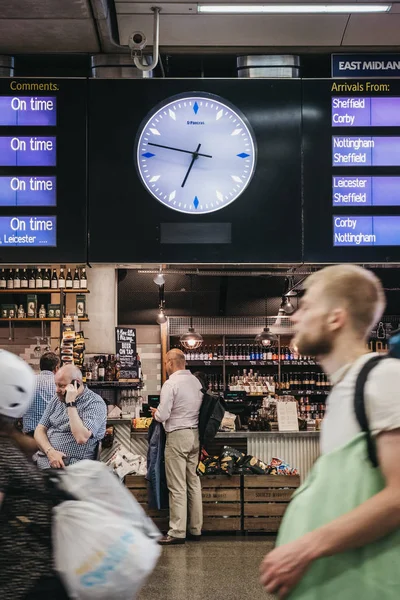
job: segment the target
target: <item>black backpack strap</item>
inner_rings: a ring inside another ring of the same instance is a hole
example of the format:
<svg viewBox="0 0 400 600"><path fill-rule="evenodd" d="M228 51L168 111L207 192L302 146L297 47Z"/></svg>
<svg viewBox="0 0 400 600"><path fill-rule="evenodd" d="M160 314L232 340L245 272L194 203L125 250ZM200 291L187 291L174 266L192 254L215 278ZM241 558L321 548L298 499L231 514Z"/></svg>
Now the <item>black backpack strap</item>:
<svg viewBox="0 0 400 600"><path fill-rule="evenodd" d="M355 414L362 431L366 433L367 446L369 459L374 467L378 467L378 462L375 444L371 436L365 405L364 391L366 382L370 372L385 356L372 356L364 365L359 373L356 381L354 403Z"/></svg>

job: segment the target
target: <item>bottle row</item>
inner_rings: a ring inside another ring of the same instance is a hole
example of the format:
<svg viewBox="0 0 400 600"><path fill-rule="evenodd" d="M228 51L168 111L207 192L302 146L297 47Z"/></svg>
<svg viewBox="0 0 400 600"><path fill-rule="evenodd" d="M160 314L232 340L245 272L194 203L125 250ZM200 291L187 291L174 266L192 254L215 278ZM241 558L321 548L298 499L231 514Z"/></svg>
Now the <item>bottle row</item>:
<svg viewBox="0 0 400 600"><path fill-rule="evenodd" d="M283 391L309 390L312 391L329 391L331 387L331 384L326 374L321 372L306 372L302 373L291 372L282 374L280 382L277 382L277 389Z"/></svg>
<svg viewBox="0 0 400 600"><path fill-rule="evenodd" d="M192 351L186 351L185 357L188 362L193 361L209 360L244 361L310 361L314 359L310 356L302 356L292 350L288 347L265 347L261 345L249 344L226 344L224 349L223 343L215 345L207 345Z"/></svg>
<svg viewBox="0 0 400 600"><path fill-rule="evenodd" d="M64 272L64 268L60 268L59 275L56 269L52 270L48 268L43 269L39 268L9 269L1 269L0 278L0 289L16 290L21 289L52 289L56 290L61 289L87 289L87 278L86 269L76 267L73 277L70 268L67 269L67 273Z"/></svg>
<svg viewBox="0 0 400 600"><path fill-rule="evenodd" d="M95 356L88 364L84 364L82 370L83 377L86 382L96 381L97 382L114 382L120 380L121 364L119 354L115 355L105 355ZM138 366L138 379L142 378L140 356L136 353L136 359Z"/></svg>

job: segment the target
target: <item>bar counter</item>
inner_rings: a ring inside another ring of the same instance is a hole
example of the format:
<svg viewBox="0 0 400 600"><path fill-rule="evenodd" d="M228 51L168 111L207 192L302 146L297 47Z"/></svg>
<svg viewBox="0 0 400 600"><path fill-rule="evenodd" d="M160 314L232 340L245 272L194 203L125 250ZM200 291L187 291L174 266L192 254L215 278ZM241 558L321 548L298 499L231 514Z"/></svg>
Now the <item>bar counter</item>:
<svg viewBox="0 0 400 600"><path fill-rule="evenodd" d="M221 432L217 434L210 454L217 454L224 445L232 446L245 453L254 456L267 463L275 456L286 461L290 466L298 469L302 482L319 456L319 431L269 432L238 431L229 433ZM131 419L110 419L107 424L115 426L115 441L131 452L143 455L147 455L147 431L131 431ZM106 451L103 459L107 460L110 451Z"/></svg>

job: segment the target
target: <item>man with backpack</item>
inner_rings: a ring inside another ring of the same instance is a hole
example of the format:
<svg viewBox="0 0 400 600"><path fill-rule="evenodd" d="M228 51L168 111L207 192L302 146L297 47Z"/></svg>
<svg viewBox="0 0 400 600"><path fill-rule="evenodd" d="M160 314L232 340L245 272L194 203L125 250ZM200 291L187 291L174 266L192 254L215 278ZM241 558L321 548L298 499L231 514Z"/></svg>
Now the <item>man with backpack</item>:
<svg viewBox="0 0 400 600"><path fill-rule="evenodd" d="M157 409L151 409L154 419L164 424L166 434L165 461L166 475L169 492L170 528L167 535L160 540L161 544L165 545L184 544L186 539L187 515L189 511L189 538L196 541L200 539L203 520L202 509L202 496L200 480L196 473L199 456L199 413L203 398L203 393L201 383L186 367L185 355L178 349L173 349L166 354L166 368L169 378L164 384L161 391L160 403Z"/></svg>
<svg viewBox="0 0 400 600"><path fill-rule="evenodd" d="M266 556L261 566L261 581L267 591L283 599L289 595L291 600L316 600L329 599L352 600L355 596L368 600L399 598L400 573L397 567L400 557L400 363L398 359L367 353L366 343L372 328L382 316L385 308L385 297L381 282L372 272L353 265L338 265L325 268L309 277L306 283L306 292L297 313L293 316L295 331L294 343L301 354L316 356L333 384L321 433L321 455L308 478L294 496L286 512L279 534L276 549Z"/></svg>

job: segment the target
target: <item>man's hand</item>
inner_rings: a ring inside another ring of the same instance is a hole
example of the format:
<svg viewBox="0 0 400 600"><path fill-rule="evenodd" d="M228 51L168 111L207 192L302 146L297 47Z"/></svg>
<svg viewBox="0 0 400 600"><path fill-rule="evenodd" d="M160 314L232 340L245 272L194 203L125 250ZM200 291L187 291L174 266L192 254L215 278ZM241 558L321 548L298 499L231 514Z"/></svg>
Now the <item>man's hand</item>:
<svg viewBox="0 0 400 600"><path fill-rule="evenodd" d="M66 390L65 399L66 403L70 403L75 402L76 398L83 392L84 388L82 384L78 386L71 383L66 386Z"/></svg>
<svg viewBox="0 0 400 600"><path fill-rule="evenodd" d="M285 598L288 594L301 580L313 560L307 544L307 539L305 537L275 549L266 556L260 566L260 581L269 593L274 593L280 598Z"/></svg>
<svg viewBox="0 0 400 600"><path fill-rule="evenodd" d="M67 455L63 453L58 451L53 448L52 448L47 454L50 465L53 468L62 469L60 468L65 468L64 461L63 463L63 459Z"/></svg>
<svg viewBox="0 0 400 600"><path fill-rule="evenodd" d="M150 411L152 415L153 418L155 418L155 414L157 410L156 408L152 407L150 407Z"/></svg>

